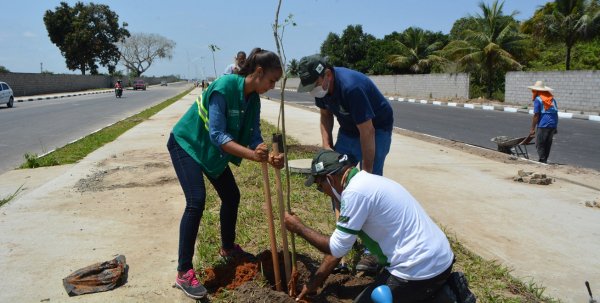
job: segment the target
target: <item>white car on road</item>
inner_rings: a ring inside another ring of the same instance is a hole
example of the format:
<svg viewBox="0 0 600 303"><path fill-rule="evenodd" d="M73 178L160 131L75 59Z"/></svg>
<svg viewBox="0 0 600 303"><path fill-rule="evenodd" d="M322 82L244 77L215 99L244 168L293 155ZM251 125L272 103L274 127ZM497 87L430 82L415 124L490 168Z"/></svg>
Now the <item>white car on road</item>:
<svg viewBox="0 0 600 303"><path fill-rule="evenodd" d="M8 84L4 82L0 82L0 104L6 104L8 108L12 108L13 106L14 100L14 96L13 91Z"/></svg>

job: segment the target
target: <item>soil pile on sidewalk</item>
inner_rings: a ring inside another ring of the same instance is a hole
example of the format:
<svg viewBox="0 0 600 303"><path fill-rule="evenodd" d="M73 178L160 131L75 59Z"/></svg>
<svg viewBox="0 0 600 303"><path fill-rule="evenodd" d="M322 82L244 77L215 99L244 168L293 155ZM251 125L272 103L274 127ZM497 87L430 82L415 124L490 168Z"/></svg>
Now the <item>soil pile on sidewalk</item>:
<svg viewBox="0 0 600 303"><path fill-rule="evenodd" d="M225 290L230 290L236 302L243 302L254 303L257 297L267 302L288 303L296 302L294 298L287 296L287 285L284 285L284 291L275 291L273 265L270 251L266 250L258 254L256 260L241 259L221 264L205 270L203 282L211 295L217 295ZM318 295L309 298L309 302L351 302L367 285L374 280L370 277L360 277L347 274L332 274L326 281ZM303 286L314 272L318 269L319 261L313 260L304 255L297 255L297 277L296 292L300 293ZM280 263L281 277L285 277L283 262L283 255L280 251L278 255Z"/></svg>

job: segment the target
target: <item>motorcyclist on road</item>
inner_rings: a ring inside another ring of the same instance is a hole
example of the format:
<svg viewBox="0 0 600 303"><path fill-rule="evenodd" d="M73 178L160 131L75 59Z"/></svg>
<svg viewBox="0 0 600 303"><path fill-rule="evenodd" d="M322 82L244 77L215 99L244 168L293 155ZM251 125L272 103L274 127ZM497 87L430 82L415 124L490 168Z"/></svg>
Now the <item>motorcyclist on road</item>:
<svg viewBox="0 0 600 303"><path fill-rule="evenodd" d="M122 84L122 80L117 80L117 82L115 84L115 94L117 98L120 98L122 96L123 88Z"/></svg>

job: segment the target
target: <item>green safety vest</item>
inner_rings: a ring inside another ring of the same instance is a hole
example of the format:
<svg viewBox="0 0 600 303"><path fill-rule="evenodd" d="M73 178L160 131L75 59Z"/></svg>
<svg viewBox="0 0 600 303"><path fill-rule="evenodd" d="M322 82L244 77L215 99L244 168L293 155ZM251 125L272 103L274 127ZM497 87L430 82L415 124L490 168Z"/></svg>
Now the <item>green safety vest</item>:
<svg viewBox="0 0 600 303"><path fill-rule="evenodd" d="M257 93L252 93L246 101L244 97L244 83L245 77L235 74L222 76L211 84L196 100L174 127L172 132L177 142L195 161L199 163L205 173L212 178L216 178L222 174L229 162L239 166L242 159L222 151L211 142L209 135L209 126L210 118L208 110L208 105L210 97L213 92L219 92L225 97L227 105L226 121L226 132L232 136L234 141L243 146L248 147L253 133L253 119L260 114L260 99ZM248 102L247 106L244 106L244 102Z"/></svg>

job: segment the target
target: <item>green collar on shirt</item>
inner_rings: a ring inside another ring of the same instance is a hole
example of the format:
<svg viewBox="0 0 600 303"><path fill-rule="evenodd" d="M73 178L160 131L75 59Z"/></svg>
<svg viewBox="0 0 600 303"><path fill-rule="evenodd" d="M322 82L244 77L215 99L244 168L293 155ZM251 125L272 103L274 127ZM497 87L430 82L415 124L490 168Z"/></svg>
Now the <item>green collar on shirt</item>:
<svg viewBox="0 0 600 303"><path fill-rule="evenodd" d="M345 182L343 187L346 188L350 181L359 171L359 169L355 167L353 167L348 174L348 175Z"/></svg>

